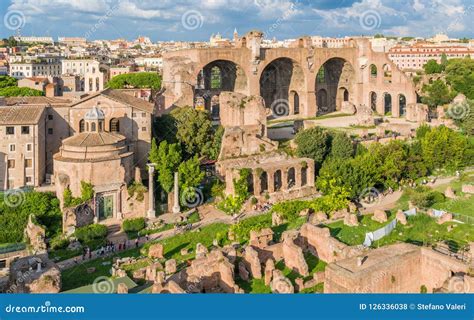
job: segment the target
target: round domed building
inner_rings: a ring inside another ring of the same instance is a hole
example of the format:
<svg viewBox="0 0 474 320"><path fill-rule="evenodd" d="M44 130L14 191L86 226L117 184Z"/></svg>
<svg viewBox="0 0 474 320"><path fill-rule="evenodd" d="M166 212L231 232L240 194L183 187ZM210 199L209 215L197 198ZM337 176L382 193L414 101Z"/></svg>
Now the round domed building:
<svg viewBox="0 0 474 320"><path fill-rule="evenodd" d="M125 200L123 195L126 191L126 187L134 178L135 172L133 154L125 136L117 132L105 132L105 113L95 105L85 115L81 121L79 132L63 141L59 151L54 157L54 165L55 171L54 176L57 194L61 199L65 189L69 188L74 197L81 197L81 181L92 183L95 193L95 214L96 220L104 220L110 218L122 218L122 207Z"/></svg>

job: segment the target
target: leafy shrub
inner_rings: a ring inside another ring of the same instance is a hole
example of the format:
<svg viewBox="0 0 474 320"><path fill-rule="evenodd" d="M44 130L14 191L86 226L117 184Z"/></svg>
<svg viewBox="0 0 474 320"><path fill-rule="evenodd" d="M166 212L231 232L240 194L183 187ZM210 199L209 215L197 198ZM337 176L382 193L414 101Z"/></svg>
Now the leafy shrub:
<svg viewBox="0 0 474 320"><path fill-rule="evenodd" d="M141 182L133 181L128 187L128 194L130 198L131 198L136 195L136 200L140 202L142 202L144 199L144 194L146 193L147 189Z"/></svg>
<svg viewBox="0 0 474 320"><path fill-rule="evenodd" d="M124 220L122 224L122 229L126 232L138 232L144 229L146 225L145 223L145 219L142 217L139 218L129 219Z"/></svg>
<svg viewBox="0 0 474 320"><path fill-rule="evenodd" d="M69 245L69 241L65 238L61 236L57 236L53 238L52 238L49 243L50 244L50 248L54 250L63 249L64 249Z"/></svg>
<svg viewBox="0 0 474 320"><path fill-rule="evenodd" d="M427 187L422 186L417 188L409 193L410 199L415 206L422 208L428 208L432 206L436 203L440 203L445 201L445 197L442 193L433 190Z"/></svg>
<svg viewBox="0 0 474 320"><path fill-rule="evenodd" d="M107 227L103 225L97 224L93 224L86 226L76 229L74 236L81 242L90 242L91 240L98 239L102 239L106 237L107 235Z"/></svg>
<svg viewBox="0 0 474 320"><path fill-rule="evenodd" d="M249 241L250 235L250 231L254 230L257 231L267 228L271 227L272 223L272 219L271 214L266 214L259 216L250 218L243 220L238 223L231 226L229 232L234 235L235 240L241 242L239 243L244 243Z"/></svg>

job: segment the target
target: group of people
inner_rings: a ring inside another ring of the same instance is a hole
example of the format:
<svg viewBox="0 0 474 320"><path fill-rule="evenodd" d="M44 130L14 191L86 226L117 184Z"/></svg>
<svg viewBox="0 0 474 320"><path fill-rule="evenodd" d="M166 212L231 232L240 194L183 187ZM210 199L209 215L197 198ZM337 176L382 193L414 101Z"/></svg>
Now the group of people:
<svg viewBox="0 0 474 320"><path fill-rule="evenodd" d="M258 203L253 206L253 210L255 211L262 212L266 212L270 210L272 206L273 205L269 202L266 202L261 204L259 203Z"/></svg>

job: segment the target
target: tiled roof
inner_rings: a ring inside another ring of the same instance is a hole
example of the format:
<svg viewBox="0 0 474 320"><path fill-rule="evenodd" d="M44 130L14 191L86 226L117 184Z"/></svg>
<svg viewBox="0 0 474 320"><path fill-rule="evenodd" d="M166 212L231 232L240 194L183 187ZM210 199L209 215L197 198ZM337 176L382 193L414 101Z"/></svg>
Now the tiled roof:
<svg viewBox="0 0 474 320"><path fill-rule="evenodd" d="M0 125L8 125L37 124L40 120L45 108L44 106L8 106L4 107L0 107Z"/></svg>
<svg viewBox="0 0 474 320"><path fill-rule="evenodd" d="M72 104L71 107L79 104L92 98L102 95L107 97L120 103L123 103L130 106L149 113L154 113L154 105L148 102L141 99L136 98L119 90L113 89L108 88L100 92L90 95L79 101Z"/></svg>
<svg viewBox="0 0 474 320"><path fill-rule="evenodd" d="M63 144L71 146L84 147L88 147L108 145L112 145L117 143L125 139L125 137L119 134L112 133L106 132L85 132L73 136L68 138L63 141Z"/></svg>
<svg viewBox="0 0 474 320"><path fill-rule="evenodd" d="M34 96L28 96L26 97L9 97L5 98L6 104L10 106L15 105L35 105L62 104L66 105L72 102L71 101L71 100L64 98L56 97Z"/></svg>

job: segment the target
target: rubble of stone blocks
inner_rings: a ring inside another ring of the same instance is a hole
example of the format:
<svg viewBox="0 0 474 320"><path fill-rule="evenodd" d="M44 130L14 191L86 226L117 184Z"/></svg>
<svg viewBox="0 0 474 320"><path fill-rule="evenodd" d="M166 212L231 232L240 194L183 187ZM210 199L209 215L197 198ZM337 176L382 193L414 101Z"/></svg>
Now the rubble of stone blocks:
<svg viewBox="0 0 474 320"><path fill-rule="evenodd" d="M47 254L38 254L40 255L29 256L18 259L10 265L10 274L6 293L58 293L61 289L61 273L58 266L48 258Z"/></svg>

